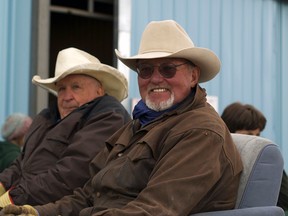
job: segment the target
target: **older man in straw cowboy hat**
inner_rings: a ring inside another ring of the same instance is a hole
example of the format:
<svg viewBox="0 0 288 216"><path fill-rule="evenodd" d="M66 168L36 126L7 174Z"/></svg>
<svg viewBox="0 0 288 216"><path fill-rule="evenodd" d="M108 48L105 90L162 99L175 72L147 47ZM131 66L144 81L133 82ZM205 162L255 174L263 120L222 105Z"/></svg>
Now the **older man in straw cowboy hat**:
<svg viewBox="0 0 288 216"><path fill-rule="evenodd" d="M220 71L220 61L212 51L203 48L195 47L188 35L175 21L166 20L149 23L143 34L138 55L128 58L122 57L120 53L116 51L118 58L126 65L138 73L138 83L142 100L137 104L133 112L134 120L121 129L108 140L106 150L102 155L98 154L92 162L93 168L92 177L82 189L76 189L73 196L67 196L56 202L41 206L10 206L3 210L4 214L20 212L43 216L47 215L114 216L141 215L185 216L193 213L234 208L242 165L239 155L232 141L229 131L215 110L207 103L205 90L200 87L198 83L210 80Z"/></svg>
<svg viewBox="0 0 288 216"><path fill-rule="evenodd" d="M23 155L17 159L15 163L5 170L0 175L0 206L2 207L10 203L21 204L43 204L60 199L60 198L73 192L74 188L82 186L89 178L89 163L96 154L104 148L105 144L105 140L115 132L130 119L130 116L120 102L127 96L127 82L124 76L116 69L107 65L103 64L95 57L81 50L74 48L67 48L58 53L55 71L55 77L47 79L42 79L38 76L34 76L32 82L57 95L57 106L52 109L45 109L35 117L26 138Z"/></svg>

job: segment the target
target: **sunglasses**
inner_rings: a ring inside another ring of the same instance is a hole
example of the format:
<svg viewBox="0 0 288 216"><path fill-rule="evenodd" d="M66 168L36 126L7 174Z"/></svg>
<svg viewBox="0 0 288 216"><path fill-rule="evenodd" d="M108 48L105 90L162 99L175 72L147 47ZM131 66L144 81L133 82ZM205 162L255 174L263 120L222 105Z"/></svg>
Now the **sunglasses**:
<svg viewBox="0 0 288 216"><path fill-rule="evenodd" d="M155 67L158 67L158 70L163 77L166 78L173 78L175 75L178 67L182 65L189 64L189 62L187 62L180 64L176 65L172 63L163 63L159 65L143 64L138 64L136 70L138 71L136 71L139 77L143 79L147 79L151 78L152 75Z"/></svg>

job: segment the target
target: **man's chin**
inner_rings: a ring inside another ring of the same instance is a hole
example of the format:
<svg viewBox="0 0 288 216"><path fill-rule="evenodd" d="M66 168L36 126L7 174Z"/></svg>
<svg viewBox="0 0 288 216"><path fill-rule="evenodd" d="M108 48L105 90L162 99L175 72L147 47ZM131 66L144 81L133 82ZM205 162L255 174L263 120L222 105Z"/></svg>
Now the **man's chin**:
<svg viewBox="0 0 288 216"><path fill-rule="evenodd" d="M149 109L159 112L159 111L163 111L167 109L168 109L173 106L173 101L170 100L166 101L159 102L155 103L157 102L152 102L148 100L146 101L146 105Z"/></svg>
<svg viewBox="0 0 288 216"><path fill-rule="evenodd" d="M148 96L147 95L145 102L147 107L152 110L159 112L159 111L163 111L173 106L174 100L174 94L171 94L169 98L166 99L166 100L162 98L162 100L156 99L157 100L153 100Z"/></svg>

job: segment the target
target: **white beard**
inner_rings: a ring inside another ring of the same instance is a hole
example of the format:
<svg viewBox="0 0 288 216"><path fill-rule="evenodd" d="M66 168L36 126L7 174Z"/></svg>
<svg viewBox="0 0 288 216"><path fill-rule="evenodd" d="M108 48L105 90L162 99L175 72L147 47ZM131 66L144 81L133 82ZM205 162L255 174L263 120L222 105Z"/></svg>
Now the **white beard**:
<svg viewBox="0 0 288 216"><path fill-rule="evenodd" d="M150 101L149 97L147 96L145 100L146 106L152 110L157 111L157 112L165 110L173 106L174 100L174 94L172 94L170 98L168 100L160 102L161 103L158 103Z"/></svg>

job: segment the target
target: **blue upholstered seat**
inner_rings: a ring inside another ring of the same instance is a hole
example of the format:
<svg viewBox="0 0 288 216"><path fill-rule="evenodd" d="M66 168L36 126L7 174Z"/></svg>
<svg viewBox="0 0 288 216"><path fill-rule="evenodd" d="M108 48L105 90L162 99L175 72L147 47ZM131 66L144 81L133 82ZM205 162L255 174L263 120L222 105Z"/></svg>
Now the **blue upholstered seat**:
<svg viewBox="0 0 288 216"><path fill-rule="evenodd" d="M193 216L267 216L284 216L284 211L280 208L276 206L280 189L283 170L283 157L277 145L272 141L261 137L238 134L232 134L233 139L241 156L244 168L241 177L235 209L231 210L210 212L205 213L193 214Z"/></svg>

